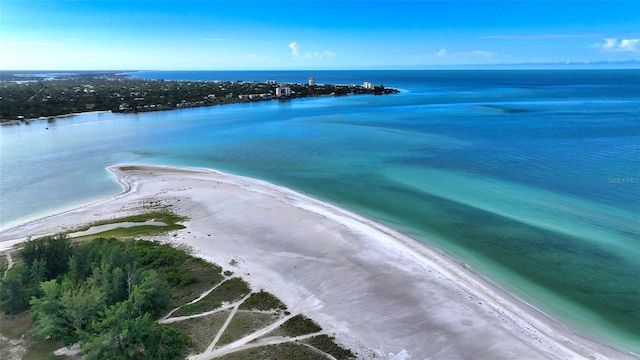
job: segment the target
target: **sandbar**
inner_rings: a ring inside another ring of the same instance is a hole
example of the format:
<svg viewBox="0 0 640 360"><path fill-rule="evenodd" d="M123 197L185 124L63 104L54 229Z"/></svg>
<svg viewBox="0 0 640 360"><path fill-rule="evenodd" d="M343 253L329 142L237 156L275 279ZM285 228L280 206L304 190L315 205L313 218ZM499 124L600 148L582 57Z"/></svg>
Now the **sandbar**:
<svg viewBox="0 0 640 360"><path fill-rule="evenodd" d="M124 188L122 193L102 201L0 231L0 251L26 239L72 230L88 223L122 217L142 212L152 204L167 206L179 215L186 216L185 229L170 232L155 239L189 245L196 255L220 265L246 279L254 289L265 289L280 298L292 311L304 313L336 337L338 343L350 348L362 359L635 359L634 355L607 346L583 337L478 275L466 266L395 230L353 213L297 192L262 181L206 169L132 165L110 167Z"/></svg>

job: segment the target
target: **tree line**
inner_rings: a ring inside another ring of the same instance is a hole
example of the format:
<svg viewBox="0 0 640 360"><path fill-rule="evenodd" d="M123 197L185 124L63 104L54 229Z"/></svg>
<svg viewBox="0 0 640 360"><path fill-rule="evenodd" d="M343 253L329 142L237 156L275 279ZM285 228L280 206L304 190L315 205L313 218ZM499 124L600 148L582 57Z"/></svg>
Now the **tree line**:
<svg viewBox="0 0 640 360"><path fill-rule="evenodd" d="M80 77L71 77L59 79L21 82L7 81L0 81L0 122L47 117L91 111L140 112L243 102L269 100L274 98L278 87L287 87L292 90L289 98L330 95L337 96L351 94L391 94L399 91L380 86L370 89L355 85L343 85L321 84L317 85L297 84L287 84L235 81L174 81L137 79L120 76L107 76L101 74L93 78L87 75ZM249 97L251 95L265 95Z"/></svg>

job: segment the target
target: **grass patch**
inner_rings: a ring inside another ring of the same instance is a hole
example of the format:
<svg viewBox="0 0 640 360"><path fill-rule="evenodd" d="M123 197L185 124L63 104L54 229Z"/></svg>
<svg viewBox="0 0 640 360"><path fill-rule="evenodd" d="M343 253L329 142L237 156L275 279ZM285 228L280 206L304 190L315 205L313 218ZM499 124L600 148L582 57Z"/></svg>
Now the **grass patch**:
<svg viewBox="0 0 640 360"><path fill-rule="evenodd" d="M173 314L175 316L186 316L193 315L210 311L220 308L222 306L222 302L218 301L207 301L206 298L195 303L183 305L180 309Z"/></svg>
<svg viewBox="0 0 640 360"><path fill-rule="evenodd" d="M52 353L63 346L62 342L55 340L40 340L36 341L29 341L27 348L27 351L22 359L23 360L48 360L67 359L67 356L56 356Z"/></svg>
<svg viewBox="0 0 640 360"><path fill-rule="evenodd" d="M175 287L173 288L174 292L170 300L170 307L176 307L189 302L200 296L203 293L222 281L224 279L220 272L220 268L203 260L193 258L182 264L182 267L188 270L190 274L198 279L198 281L184 286Z"/></svg>
<svg viewBox="0 0 640 360"><path fill-rule="evenodd" d="M234 277L225 281L217 288L210 294L214 296L221 301L226 302L231 302L239 300L243 297L249 294L251 290L248 284L242 279L238 277Z"/></svg>
<svg viewBox="0 0 640 360"><path fill-rule="evenodd" d="M200 353L206 350L206 349L212 341L217 333L221 328L230 313L230 310L202 317L185 320L168 324L170 326L182 331L190 337L193 342L189 352L193 354Z"/></svg>
<svg viewBox="0 0 640 360"><path fill-rule="evenodd" d="M299 360L327 360L327 356L319 352L319 351L304 345L297 343L281 343L283 344L269 345L261 347L240 351L222 356L216 359L223 360L253 360L276 359Z"/></svg>
<svg viewBox="0 0 640 360"><path fill-rule="evenodd" d="M60 342L55 340L37 340L25 335L31 328L33 323L27 310L14 316L3 315L0 322L0 333L10 339L15 340L21 339L24 336L27 340L22 343L26 347L26 352L21 360L37 360L60 359L64 359L64 357L53 356L53 352L64 345ZM0 359L4 358L0 355Z"/></svg>
<svg viewBox="0 0 640 360"><path fill-rule="evenodd" d="M163 209L135 215L114 219L99 221L80 227L68 232L71 233L88 230L93 227L101 225L124 223L128 222L137 223L142 223L150 221L164 222L166 226L143 225L124 228L117 228L90 235L75 238L76 241L88 240L97 237L115 237L120 239L146 235L152 235L186 228L180 223L188 219Z"/></svg>
<svg viewBox="0 0 640 360"><path fill-rule="evenodd" d="M3 314L0 320L0 333L7 337L11 339L20 339L31 327L33 323L29 315L28 311L24 311L14 316Z"/></svg>
<svg viewBox="0 0 640 360"><path fill-rule="evenodd" d="M286 310L287 308L285 304L277 298L271 294L263 290L258 291L260 292L254 293L240 305L239 309L244 310L258 310L262 311L275 310Z"/></svg>
<svg viewBox="0 0 640 360"><path fill-rule="evenodd" d="M142 168L138 166L121 166L120 165L119 170L126 172L127 171L133 171L142 170Z"/></svg>
<svg viewBox="0 0 640 360"><path fill-rule="evenodd" d="M123 222L141 222L153 221L162 222L168 225L175 225L188 219L166 210L160 210L120 218L95 222L77 229L74 229L73 232L87 230L94 226L110 224L115 224Z"/></svg>
<svg viewBox="0 0 640 360"><path fill-rule="evenodd" d="M279 318L274 314L261 313L244 311L241 311L236 313L236 314L219 340L217 346L221 346L230 343L256 331L267 326L275 321Z"/></svg>
<svg viewBox="0 0 640 360"><path fill-rule="evenodd" d="M232 302L240 299L250 293L250 289L248 284L240 278L233 278L225 281L209 294L207 296L196 303L185 305L175 312L173 316L187 316L217 309L221 306L223 302Z"/></svg>
<svg viewBox="0 0 640 360"><path fill-rule="evenodd" d="M321 331L321 327L312 320L301 314L299 314L290 319L283 324L281 326L287 336L293 337L298 336L309 334Z"/></svg>
<svg viewBox="0 0 640 360"><path fill-rule="evenodd" d="M310 338L304 342L313 347L331 355L338 360L350 360L356 358L350 350L342 348L342 347L335 343L334 338L327 335L321 335Z"/></svg>
<svg viewBox="0 0 640 360"><path fill-rule="evenodd" d="M127 227L112 229L90 235L74 237L74 241L80 242L92 239L96 237L102 237L122 239L126 239L135 237L150 236L168 232L168 231L184 229L183 225L178 224L176 225L161 226L151 225L146 225Z"/></svg>

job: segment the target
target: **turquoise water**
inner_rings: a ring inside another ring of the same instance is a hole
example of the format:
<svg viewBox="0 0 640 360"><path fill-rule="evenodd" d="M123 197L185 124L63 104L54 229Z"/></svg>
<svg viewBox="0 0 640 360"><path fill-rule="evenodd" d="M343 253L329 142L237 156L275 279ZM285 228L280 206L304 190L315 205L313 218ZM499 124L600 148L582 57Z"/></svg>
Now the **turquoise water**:
<svg viewBox="0 0 640 360"><path fill-rule="evenodd" d="M105 167L117 163L143 163L208 167L272 181L356 211L411 235L468 264L522 298L590 336L640 352L640 71L450 71L184 72L158 72L136 73L140 77L173 79L306 81L312 75L318 83L372 83L403 89L403 93L390 96L356 96L277 101L139 114L92 114L15 126L0 126L0 227L120 191Z"/></svg>

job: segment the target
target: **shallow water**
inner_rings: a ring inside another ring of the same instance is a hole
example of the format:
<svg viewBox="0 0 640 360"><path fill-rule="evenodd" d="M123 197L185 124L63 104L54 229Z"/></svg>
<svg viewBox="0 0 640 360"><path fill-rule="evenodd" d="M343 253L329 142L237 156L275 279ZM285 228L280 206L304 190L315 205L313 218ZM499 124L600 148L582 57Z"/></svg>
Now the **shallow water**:
<svg viewBox="0 0 640 360"><path fill-rule="evenodd" d="M128 115L102 113L0 128L0 227L121 191L105 168L116 163L142 163L208 167L268 180L357 211L403 231L465 262L533 304L593 336L640 350L640 180L640 71L378 71L323 71L315 72L202 72L136 73L141 77L173 79L306 81L312 75L318 83L360 83L367 81L405 90L400 94L380 97L368 96L300 99Z"/></svg>

